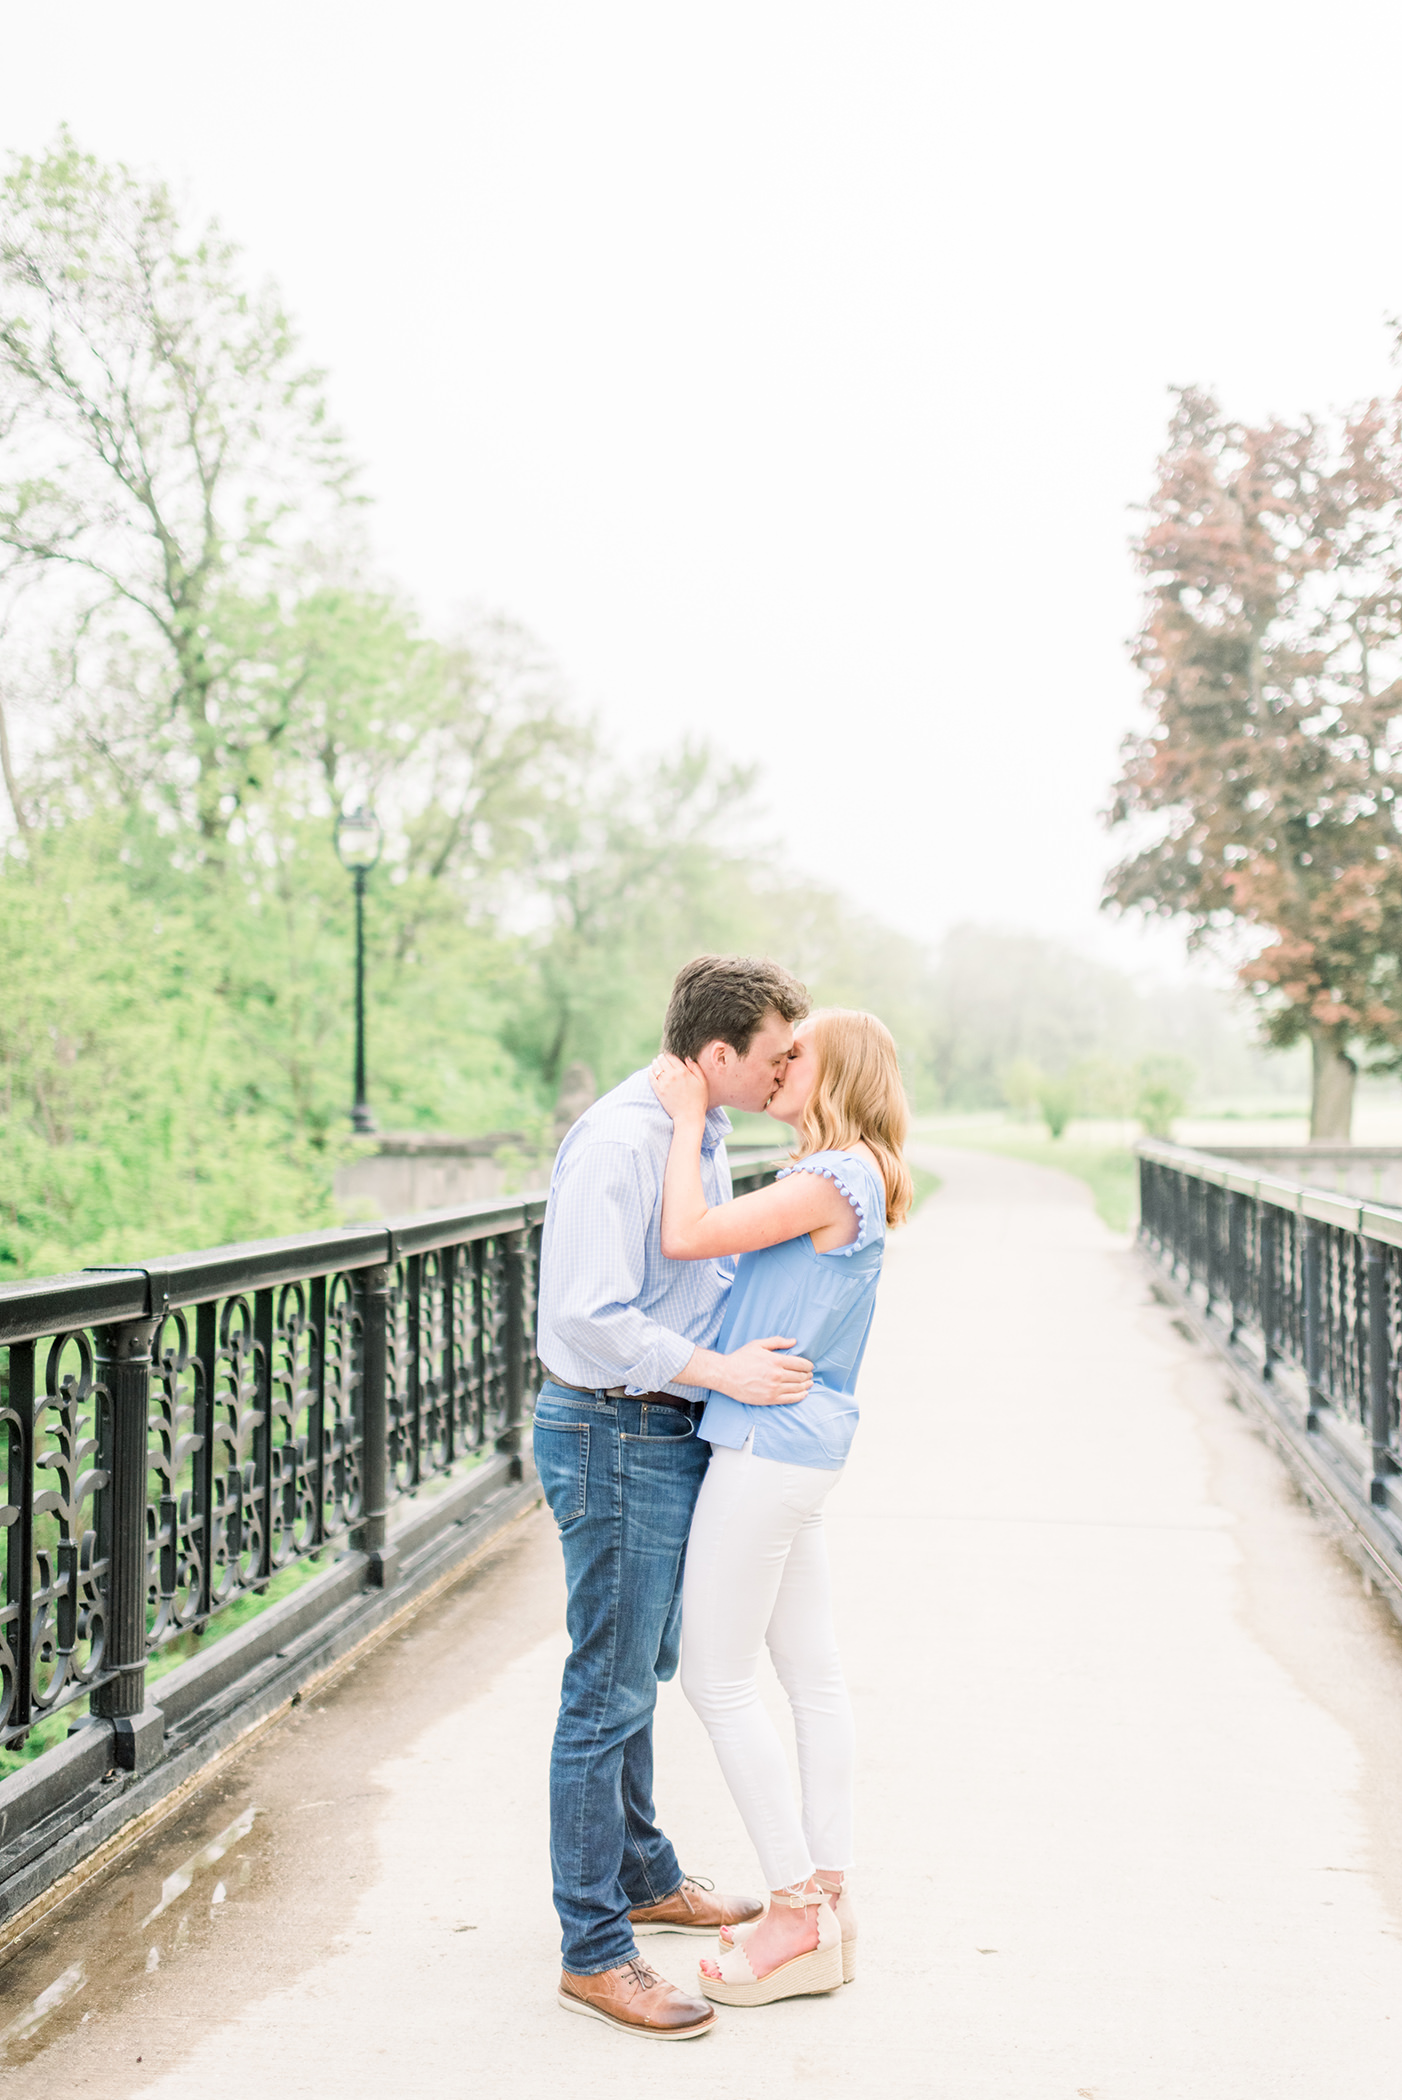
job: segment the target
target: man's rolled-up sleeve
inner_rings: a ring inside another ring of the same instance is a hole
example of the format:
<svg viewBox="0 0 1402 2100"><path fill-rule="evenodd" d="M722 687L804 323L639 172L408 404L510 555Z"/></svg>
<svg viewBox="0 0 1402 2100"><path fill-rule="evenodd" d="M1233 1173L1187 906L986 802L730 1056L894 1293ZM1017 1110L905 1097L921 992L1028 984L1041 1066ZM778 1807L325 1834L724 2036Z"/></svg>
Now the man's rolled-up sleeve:
<svg viewBox="0 0 1402 2100"><path fill-rule="evenodd" d="M646 1222L655 1206L655 1190L643 1187L643 1172L636 1154L625 1145L603 1142L584 1146L559 1175L551 1192L552 1277L548 1312L550 1328L581 1359L609 1374L605 1382L653 1392L676 1380L694 1351L691 1340L647 1316L635 1302L643 1291L646 1265ZM577 1171L587 1159L587 1174Z"/></svg>

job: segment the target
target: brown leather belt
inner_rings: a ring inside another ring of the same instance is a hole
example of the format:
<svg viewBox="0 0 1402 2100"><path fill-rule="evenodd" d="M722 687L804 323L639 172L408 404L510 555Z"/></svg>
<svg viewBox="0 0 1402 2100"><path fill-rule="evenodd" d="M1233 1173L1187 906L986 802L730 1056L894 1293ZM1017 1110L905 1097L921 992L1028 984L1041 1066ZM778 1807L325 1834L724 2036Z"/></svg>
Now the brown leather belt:
<svg viewBox="0 0 1402 2100"><path fill-rule="evenodd" d="M626 1387L618 1386L607 1388L583 1388L558 1376L542 1363L541 1369L544 1379L567 1390L585 1397L596 1397L619 1398L626 1397Z"/></svg>
<svg viewBox="0 0 1402 2100"><path fill-rule="evenodd" d="M689 1402L674 1394L652 1391L629 1396L625 1386L602 1388L583 1388L558 1376L542 1363L540 1369L545 1380L582 1397L620 1399L629 1397L644 1402L665 1405L690 1414L699 1414L702 1410L702 1403Z"/></svg>

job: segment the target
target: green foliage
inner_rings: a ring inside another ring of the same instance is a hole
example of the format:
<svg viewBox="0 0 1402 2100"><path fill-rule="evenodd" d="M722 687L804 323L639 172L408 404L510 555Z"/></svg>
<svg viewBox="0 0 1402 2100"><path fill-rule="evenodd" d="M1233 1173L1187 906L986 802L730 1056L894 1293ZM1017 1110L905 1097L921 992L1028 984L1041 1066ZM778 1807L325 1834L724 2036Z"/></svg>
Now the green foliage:
<svg viewBox="0 0 1402 2100"><path fill-rule="evenodd" d="M269 818L252 851L235 827L223 865L181 864L170 833L139 807L107 809L33 830L0 863L0 963L10 995L0 1008L0 1276L29 1275L334 1223L333 1172L357 1148L345 1125L351 1049L352 887L335 859L326 817ZM606 802L590 852L579 844L563 876L554 863L528 871L545 928L513 935L472 903L476 887L382 866L367 886L370 1095L388 1129L521 1130L543 1140L561 1065L583 1056L606 1088L652 1053L674 969L702 947L784 951L786 921L802 912L811 986L819 999L881 1005L882 983L862 984L848 914L826 894L785 887L724 840L743 790L703 754L689 753L669 800L644 783L627 826Z"/></svg>
<svg viewBox="0 0 1402 2100"><path fill-rule="evenodd" d="M1028 1060L1018 1060L1005 1069L1002 1082L1005 1102L1013 1113L1026 1119L1029 1105L1037 1107L1052 1139L1060 1139L1074 1117L1124 1119L1134 1114L1152 1136L1169 1136L1173 1120L1184 1112L1197 1077L1194 1065L1185 1057L1168 1053L1147 1056L1130 1065L1104 1056L1080 1059L1058 1075L1047 1076Z"/></svg>
<svg viewBox="0 0 1402 2100"><path fill-rule="evenodd" d="M1068 1075L1059 1077L1043 1078L1037 1090L1037 1101L1050 1136L1059 1140L1073 1115L1076 1107L1076 1092L1074 1083Z"/></svg>
<svg viewBox="0 0 1402 2100"><path fill-rule="evenodd" d="M1078 1062L1130 1041L1146 1024L1141 999L1128 979L1058 943L1033 935L963 925L954 929L943 943L927 989L931 1061L941 1104L955 1109L992 1107L1005 1098L1010 1077L1019 1111L1038 1106L1042 1075L1061 1075Z"/></svg>
<svg viewBox="0 0 1402 2100"><path fill-rule="evenodd" d="M126 841L121 827L104 819L60 828L35 839L26 858L9 857L0 873L0 968L8 993L0 1008L0 1274L32 1274L104 1259L115 1260L330 1221L329 1182L310 1131L290 1126L246 1064L221 986L221 958L198 898L182 896L174 883L142 883L141 840Z"/></svg>
<svg viewBox="0 0 1402 2100"><path fill-rule="evenodd" d="M268 868L253 862L217 877L172 865L169 842L138 813L98 815L31 834L25 851L0 861L0 961L8 996L0 1005L0 1274L31 1274L334 1223L332 1176L354 1149L344 1118L350 1057L351 890L323 826L307 826ZM399 893L388 883L371 886L370 932L374 1075L384 1119L405 1127L533 1129L544 1106L499 1040L521 957L491 932L445 917L421 927L413 955L396 953Z"/></svg>
<svg viewBox="0 0 1402 2100"><path fill-rule="evenodd" d="M696 744L634 769L610 763L531 640L499 620L438 637L363 564L349 461L278 299L243 284L236 251L216 228L186 229L163 184L84 156L65 133L48 155L16 161L0 192L0 633L0 764L13 818L0 857L0 1275L16 1276L325 1224L334 1220L333 1174L357 1145L348 1133L352 891L331 847L338 809L371 800L386 834L366 905L369 1096L386 1129L517 1130L543 1141L562 1072L578 1060L607 1088L651 1055L674 971L702 949L776 954L806 980L816 1003L870 1007L892 1026L915 1104L1019 1097L1106 1101L1105 1059L1161 1043L1165 1031L1124 977L1037 938L960 928L937 959L820 886L791 878L762 850L752 779Z"/></svg>
<svg viewBox="0 0 1402 2100"><path fill-rule="evenodd" d="M250 292L240 280L236 251L214 226L187 232L164 185L84 155L65 131L46 155L16 157L0 189L0 421L6 436L6 471L0 485L0 575L24 633L41 625L52 673L67 702L67 744L101 754L106 766L192 823L205 853L215 856L260 772L263 753L286 731L289 685L276 675L279 631L306 585L306 543L345 517L352 473L340 439L327 421L320 374L300 363L291 323L270 291Z"/></svg>
<svg viewBox="0 0 1402 2100"><path fill-rule="evenodd" d="M1195 1076L1192 1066L1184 1059L1172 1055L1142 1059L1136 1070L1137 1087L1134 1110L1148 1135L1166 1139L1171 1137L1174 1120L1184 1113Z"/></svg>
<svg viewBox="0 0 1402 2100"><path fill-rule="evenodd" d="M1089 1188L1098 1215L1114 1232L1130 1232L1138 1217L1138 1162L1126 1146L1072 1137L1056 1141L1031 1129L995 1124L970 1128L942 1124L926 1125L920 1134L929 1143L999 1154L1058 1169L1080 1180Z"/></svg>
<svg viewBox="0 0 1402 2100"><path fill-rule="evenodd" d="M1007 1107L1013 1115L1029 1120L1040 1115L1039 1092L1046 1075L1072 1082L1075 1115L1129 1117L1135 1110L1134 1068L1139 1058L1168 1053L1189 1059L1207 1096L1265 1095L1284 1087L1297 1094L1303 1082L1299 1056L1272 1056L1250 1041L1250 1026L1238 998L1205 984L1142 988L1124 974L1041 936L967 924L956 928L908 980L906 1003L916 1009L907 1032L921 1047L919 1062L929 1081L918 1100L953 1112Z"/></svg>
<svg viewBox="0 0 1402 2100"><path fill-rule="evenodd" d="M146 1664L146 1683L150 1686L194 1655L207 1653L216 1643L326 1570L334 1556L329 1552L308 1557L274 1574L260 1594L245 1593L220 1608L205 1630L182 1634L158 1649ZM38 1722L21 1745L0 1747L0 1779L10 1775L63 1741L72 1726L88 1713L87 1695Z"/></svg>
<svg viewBox="0 0 1402 2100"><path fill-rule="evenodd" d="M908 1167L911 1175L913 1194L912 1215L919 1210L927 1199L938 1191L942 1184L941 1177L927 1169L913 1164Z"/></svg>

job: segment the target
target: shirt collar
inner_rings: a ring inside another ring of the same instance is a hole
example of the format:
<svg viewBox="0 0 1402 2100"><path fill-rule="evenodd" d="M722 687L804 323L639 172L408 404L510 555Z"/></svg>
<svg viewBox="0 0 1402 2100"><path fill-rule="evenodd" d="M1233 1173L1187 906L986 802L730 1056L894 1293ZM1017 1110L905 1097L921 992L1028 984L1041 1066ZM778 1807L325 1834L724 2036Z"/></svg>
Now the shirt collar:
<svg viewBox="0 0 1402 2100"><path fill-rule="evenodd" d="M702 1147L703 1152L710 1154L721 1144L733 1127L724 1108L718 1107L707 1111Z"/></svg>
<svg viewBox="0 0 1402 2100"><path fill-rule="evenodd" d="M733 1127L724 1107L708 1109L705 1121L702 1150L707 1155L713 1153L731 1131ZM631 1081L625 1083L629 1093L639 1104L651 1107L657 1116L670 1126L671 1119L658 1101L653 1091L648 1067L632 1075Z"/></svg>

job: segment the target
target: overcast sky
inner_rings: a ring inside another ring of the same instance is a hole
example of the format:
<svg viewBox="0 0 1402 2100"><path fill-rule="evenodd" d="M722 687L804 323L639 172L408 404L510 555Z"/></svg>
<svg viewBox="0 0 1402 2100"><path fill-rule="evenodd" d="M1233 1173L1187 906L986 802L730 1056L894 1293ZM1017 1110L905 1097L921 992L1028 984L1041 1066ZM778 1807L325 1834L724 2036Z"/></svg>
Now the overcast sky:
<svg viewBox="0 0 1402 2100"><path fill-rule="evenodd" d="M919 936L968 917L1053 931L1131 965L1164 964L1174 946L1113 931L1095 911L1109 844L1097 821L1137 699L1123 644L1138 615L1127 541L1162 438L1172 383L1205 381L1242 413L1322 409L1396 385L1387 317L1402 308L1401 8L1361 0L986 6L807 0L452 0L239 0L239 5L0 2L0 141L39 149L66 120L88 150L160 169L245 245L252 270L279 278L368 474L379 559L439 622L465 600L507 611L540 637L622 754L699 732L764 771L775 830L793 859Z"/></svg>

